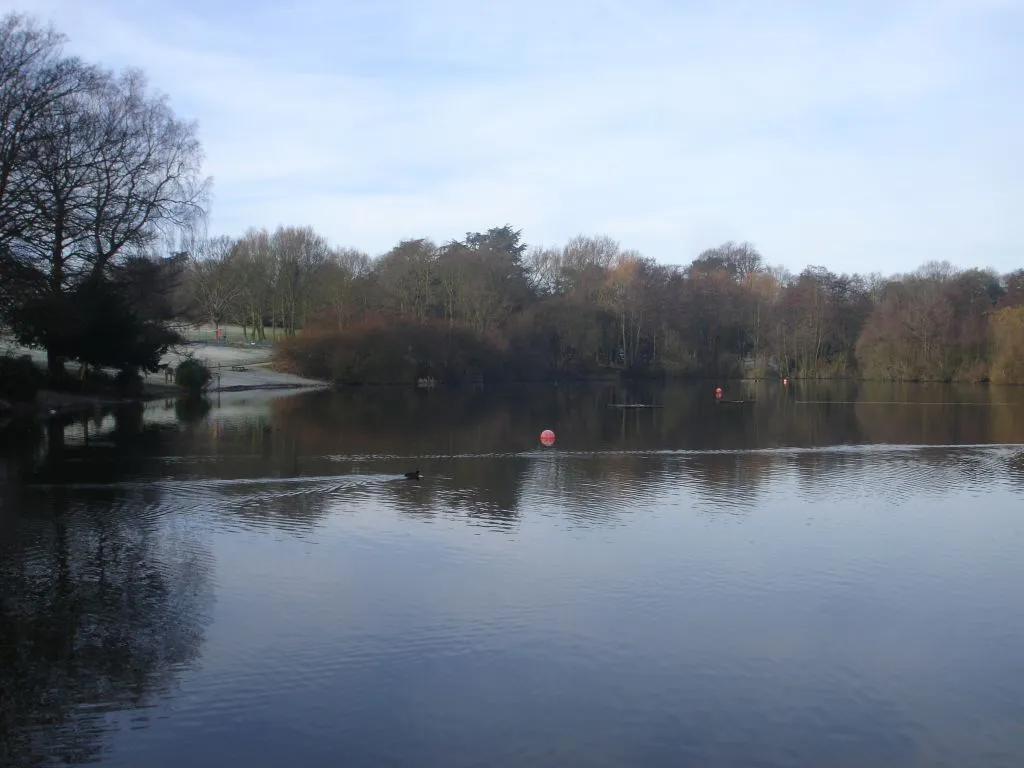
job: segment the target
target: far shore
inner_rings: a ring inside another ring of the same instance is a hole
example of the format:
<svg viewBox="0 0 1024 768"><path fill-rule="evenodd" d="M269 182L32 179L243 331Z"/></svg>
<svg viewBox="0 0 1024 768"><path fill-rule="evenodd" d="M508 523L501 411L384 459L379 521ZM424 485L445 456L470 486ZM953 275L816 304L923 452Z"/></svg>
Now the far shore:
<svg viewBox="0 0 1024 768"><path fill-rule="evenodd" d="M272 367L272 350L267 346L243 345L227 345L222 343L188 342L168 352L160 362L173 368L189 357L202 361L211 371L213 378L204 391L206 395L255 391L279 391L285 393L294 391L409 386L406 382L347 383L316 380L277 370ZM9 404L12 408L5 413L0 409L0 426L12 418L54 418L132 403L181 397L181 391L164 372L143 374L143 391L138 396L124 397L109 393L83 394L42 389L32 402ZM523 382L531 384L566 385L615 381L621 378L615 371L601 375L556 377L550 380ZM0 339L0 355L29 355L37 365L45 366L46 356L43 350L22 347ZM730 381L733 385L771 380L781 382L776 376L769 377L719 378L720 382ZM788 380L792 383L821 379L793 376ZM832 377L827 380L862 380L854 378ZM448 385L438 384L437 390L450 389ZM492 385L515 382L487 382ZM963 385L968 382L946 382Z"/></svg>

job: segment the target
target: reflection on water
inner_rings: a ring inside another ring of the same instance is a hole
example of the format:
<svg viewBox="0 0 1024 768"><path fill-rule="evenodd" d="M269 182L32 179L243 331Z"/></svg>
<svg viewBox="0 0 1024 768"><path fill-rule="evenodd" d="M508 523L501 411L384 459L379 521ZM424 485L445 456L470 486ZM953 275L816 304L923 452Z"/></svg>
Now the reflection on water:
<svg viewBox="0 0 1024 768"><path fill-rule="evenodd" d="M750 388L754 406L715 405L706 387L520 388L498 393L347 392L296 395L238 394L205 404L158 403L0 436L6 460L0 495L0 765L477 765L1019 766L1024 763L1024 622L1018 595L1024 568L1024 393L1013 389L845 385ZM554 449L537 444L543 427L559 435ZM627 410L608 405L642 401L659 407ZM400 478L415 466L425 475L419 483Z"/></svg>
<svg viewBox="0 0 1024 768"><path fill-rule="evenodd" d="M120 488L84 496L59 488L47 494L44 508L33 510L6 531L0 547L0 582L4 595L0 612L0 683L0 754L4 765L76 764L99 760L104 737L111 727L105 713L130 710L134 725L146 723L158 698L169 694L175 671L197 659L200 650L205 608L210 599L208 579L209 555L194 534L163 524L145 511L155 511L160 503L158 490Z"/></svg>

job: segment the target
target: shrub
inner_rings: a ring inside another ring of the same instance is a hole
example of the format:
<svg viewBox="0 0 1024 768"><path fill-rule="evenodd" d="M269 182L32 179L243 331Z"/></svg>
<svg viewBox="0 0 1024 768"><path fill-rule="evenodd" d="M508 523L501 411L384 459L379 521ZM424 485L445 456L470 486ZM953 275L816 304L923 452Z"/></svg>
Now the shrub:
<svg viewBox="0 0 1024 768"><path fill-rule="evenodd" d="M478 374L490 379L500 375L505 356L492 339L479 336L466 329L440 322L421 324L401 322L390 325L366 323L339 331L305 331L281 344L277 352L277 361L280 367L308 377L348 384L412 384L419 377L432 376L439 382L469 381Z"/></svg>
<svg viewBox="0 0 1024 768"><path fill-rule="evenodd" d="M211 379L212 375L209 368L202 362L193 358L188 358L180 363L175 370L175 382L177 386L185 390L192 395L198 395L205 387Z"/></svg>

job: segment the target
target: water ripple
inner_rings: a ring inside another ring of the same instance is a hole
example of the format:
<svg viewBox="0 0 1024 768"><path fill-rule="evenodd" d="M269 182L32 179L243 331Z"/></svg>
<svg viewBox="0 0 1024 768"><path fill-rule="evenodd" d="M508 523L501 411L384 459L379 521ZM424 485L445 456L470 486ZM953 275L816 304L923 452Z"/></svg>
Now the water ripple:
<svg viewBox="0 0 1024 768"><path fill-rule="evenodd" d="M1021 450L1020 444L791 447L725 450L585 450L562 446L509 452L302 454L303 476L223 477L264 472L260 457L234 465L210 455L159 457L167 478L32 485L0 542L0 746L20 764L195 765L225 764L610 765L969 765L990 768L1020 764L1024 627L1017 586L1024 579ZM419 465L425 474L418 484L388 470Z"/></svg>

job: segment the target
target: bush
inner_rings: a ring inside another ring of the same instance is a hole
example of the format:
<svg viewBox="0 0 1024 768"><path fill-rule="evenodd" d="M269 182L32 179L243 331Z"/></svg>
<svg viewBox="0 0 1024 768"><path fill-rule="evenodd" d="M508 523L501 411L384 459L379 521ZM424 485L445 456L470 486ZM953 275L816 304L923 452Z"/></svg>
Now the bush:
<svg viewBox="0 0 1024 768"><path fill-rule="evenodd" d="M185 390L192 395L198 395L205 387L211 379L212 375L209 368L202 362L193 358L189 358L181 362L175 370L175 382L177 386Z"/></svg>
<svg viewBox="0 0 1024 768"><path fill-rule="evenodd" d="M432 376L439 382L453 383L469 381L480 374L487 380L501 375L506 356L492 340L477 335L464 328L439 322L422 324L400 322L395 324L366 323L340 331L305 331L281 344L277 352L277 361L280 367L304 376L346 384L412 384L420 377Z"/></svg>

